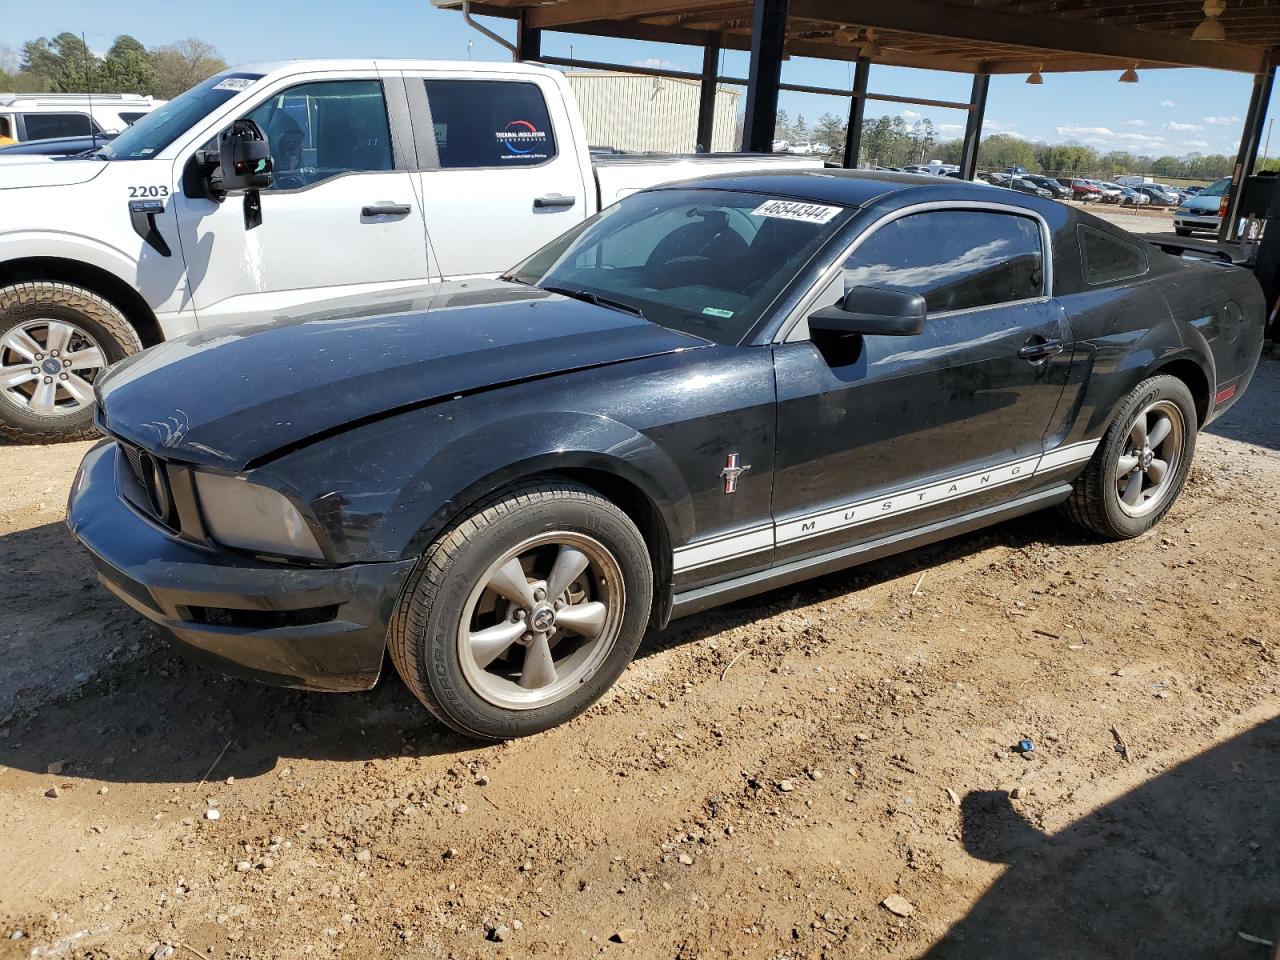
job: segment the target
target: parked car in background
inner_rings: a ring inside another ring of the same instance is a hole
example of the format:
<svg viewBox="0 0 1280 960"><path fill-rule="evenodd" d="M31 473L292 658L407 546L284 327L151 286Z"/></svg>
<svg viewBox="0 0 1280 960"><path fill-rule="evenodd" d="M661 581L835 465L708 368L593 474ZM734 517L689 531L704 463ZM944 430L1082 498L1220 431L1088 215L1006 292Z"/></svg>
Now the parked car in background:
<svg viewBox="0 0 1280 960"><path fill-rule="evenodd" d="M815 155L822 156L831 153L830 147L825 143L818 141L797 141L789 144L783 152L798 155Z"/></svg>
<svg viewBox="0 0 1280 960"><path fill-rule="evenodd" d="M418 300L387 295L167 342L112 367L99 384L101 441L88 452L72 485L66 521L108 589L198 657L232 673L311 690L358 691L377 684L386 658L430 714L467 737L498 740L538 733L581 714L620 677L645 635L676 618L1056 505L1094 536L1123 541L1151 530L1176 502L1192 466L1198 433L1242 397L1258 364L1266 309L1257 280L1245 269L1174 255L1067 205L939 178L817 171L714 177L635 193L554 241L499 279L451 283Z"/></svg>
<svg viewBox="0 0 1280 960"><path fill-rule="evenodd" d="M939 176L943 176L960 169L958 165L952 164L946 164L935 160L925 164L917 164L907 165L902 168L902 172Z"/></svg>
<svg viewBox="0 0 1280 960"><path fill-rule="evenodd" d="M1188 196L1195 196L1202 192L1205 188L1200 186L1193 186L1195 185L1183 188L1184 199Z"/></svg>
<svg viewBox="0 0 1280 960"><path fill-rule="evenodd" d="M1178 206L1182 199L1175 191L1158 184L1143 184L1136 187L1135 189L1147 196L1152 206Z"/></svg>
<svg viewBox="0 0 1280 960"><path fill-rule="evenodd" d="M1120 203L1124 206L1145 206L1150 204L1150 198L1132 187L1114 183L1109 183L1105 186L1113 187L1121 192Z"/></svg>
<svg viewBox="0 0 1280 960"><path fill-rule="evenodd" d="M1175 233L1180 236L1189 236L1194 232L1208 232L1217 233L1221 226L1220 205L1230 186L1231 177L1224 177L1207 187L1201 189L1198 194L1184 200L1173 213L1173 222Z"/></svg>
<svg viewBox="0 0 1280 960"><path fill-rule="evenodd" d="M70 157L94 151L114 139L118 134L98 134L89 136L58 138L21 142L5 147L0 147L0 160L39 156L56 157Z"/></svg>
<svg viewBox="0 0 1280 960"><path fill-rule="evenodd" d="M108 133L119 133L165 102L133 94L43 94L0 94L0 119L6 120L12 137L20 142Z"/></svg>
<svg viewBox="0 0 1280 960"><path fill-rule="evenodd" d="M787 153L791 145L789 140L783 139L776 139L772 141L771 151L775 153Z"/></svg>
<svg viewBox="0 0 1280 960"><path fill-rule="evenodd" d="M1040 175L1028 174L1023 178L1034 184L1049 191L1053 198L1063 200L1070 199L1072 195L1070 188L1050 177Z"/></svg>
<svg viewBox="0 0 1280 960"><path fill-rule="evenodd" d="M1053 199L1053 193L1047 189L1039 186L1025 177L1019 176L1011 176L1003 185L1008 189L1046 199Z"/></svg>
<svg viewBox="0 0 1280 960"><path fill-rule="evenodd" d="M58 440L91 435L95 378L110 364L150 344L199 329L363 292L414 288L455 277L494 275L619 199L646 187L705 174L823 167L819 157L722 154L593 156L569 83L559 71L527 64L352 60L280 62L223 71L150 113L87 159L17 158L0 163L0 436L17 440Z"/></svg>
<svg viewBox="0 0 1280 960"><path fill-rule="evenodd" d="M1119 204L1123 201L1123 189L1118 185L1096 180L1088 181L1100 191L1102 203Z"/></svg>
<svg viewBox="0 0 1280 960"><path fill-rule="evenodd" d="M1059 182L1068 187L1072 194L1072 199L1083 202L1096 202L1102 199L1102 191L1089 180L1077 178L1059 178Z"/></svg>

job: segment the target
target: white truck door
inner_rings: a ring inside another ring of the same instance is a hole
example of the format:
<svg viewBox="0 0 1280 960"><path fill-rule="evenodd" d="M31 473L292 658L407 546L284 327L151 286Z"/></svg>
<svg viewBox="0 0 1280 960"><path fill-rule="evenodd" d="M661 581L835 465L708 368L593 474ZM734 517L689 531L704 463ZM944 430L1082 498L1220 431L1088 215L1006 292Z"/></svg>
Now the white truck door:
<svg viewBox="0 0 1280 960"><path fill-rule="evenodd" d="M557 85L547 78L530 75L409 71L405 75L421 166L421 194L434 257L443 277L495 274L505 271L594 212L595 197L584 143L576 142L566 100Z"/></svg>
<svg viewBox="0 0 1280 960"><path fill-rule="evenodd" d="M266 131L273 155L274 183L261 193L261 224L246 230L243 195L230 195L222 203L177 194L179 234L193 302L200 325L264 315L299 304L429 281L425 229L406 144L394 144L386 90L376 71L345 73L342 79L295 78L244 114Z"/></svg>

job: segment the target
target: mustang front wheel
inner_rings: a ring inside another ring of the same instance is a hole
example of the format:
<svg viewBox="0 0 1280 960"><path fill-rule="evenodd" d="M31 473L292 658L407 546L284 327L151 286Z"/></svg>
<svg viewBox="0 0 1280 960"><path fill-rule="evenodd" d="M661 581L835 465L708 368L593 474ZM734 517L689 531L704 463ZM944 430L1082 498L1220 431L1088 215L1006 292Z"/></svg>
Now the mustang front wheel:
<svg viewBox="0 0 1280 960"><path fill-rule="evenodd" d="M1194 452L1198 422L1194 401L1186 385L1176 377L1161 375L1144 380L1120 403L1116 416L1065 506L1068 515L1083 526L1109 539L1129 539L1147 532L1172 506L1184 486Z"/></svg>
<svg viewBox="0 0 1280 960"><path fill-rule="evenodd" d="M491 740L537 733L579 714L608 689L629 662L647 624L653 589L651 563L642 537L625 513L595 492L574 484L546 481L511 489L485 504L430 546L405 592L392 625L389 646L394 664L412 691L437 718L462 733Z"/></svg>

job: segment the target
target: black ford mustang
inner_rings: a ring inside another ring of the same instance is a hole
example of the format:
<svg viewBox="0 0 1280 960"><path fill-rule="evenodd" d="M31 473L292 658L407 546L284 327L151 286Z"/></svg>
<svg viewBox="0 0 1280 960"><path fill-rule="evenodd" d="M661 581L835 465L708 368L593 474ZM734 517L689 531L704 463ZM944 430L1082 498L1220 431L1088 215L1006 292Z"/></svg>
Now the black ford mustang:
<svg viewBox="0 0 1280 960"><path fill-rule="evenodd" d="M1189 471L1198 430L1242 395L1259 359L1265 305L1252 275L1226 264L1170 254L1090 216L1050 201L938 178L817 172L714 178L634 194L551 244L500 280L451 283L423 301L342 307L253 327L221 327L149 349L115 366L98 384L103 441L88 454L72 491L68 524L93 555L105 585L195 653L229 670L275 682L328 690L366 689L378 680L386 651L413 692L444 722L475 737L502 738L540 731L580 713L619 677L647 629L679 615L1057 504L1101 537L1139 536L1172 506Z"/></svg>

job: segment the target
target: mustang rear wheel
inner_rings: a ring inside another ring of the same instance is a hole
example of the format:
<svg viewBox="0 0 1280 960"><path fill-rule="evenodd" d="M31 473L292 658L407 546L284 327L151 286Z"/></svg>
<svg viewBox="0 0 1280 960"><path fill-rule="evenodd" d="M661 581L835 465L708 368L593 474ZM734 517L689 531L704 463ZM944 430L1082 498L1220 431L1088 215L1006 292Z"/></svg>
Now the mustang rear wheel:
<svg viewBox="0 0 1280 960"><path fill-rule="evenodd" d="M586 709L608 689L629 663L647 625L653 590L651 563L643 539L626 514L600 495L576 484L548 481L521 485L486 502L430 546L406 589L393 620L388 644L392 659L410 689L436 717L463 734L491 740L534 734L567 720Z"/></svg>
<svg viewBox="0 0 1280 960"><path fill-rule="evenodd" d="M0 288L0 436L24 442L52 442L93 436L94 380L112 363L142 348L137 332L112 304L90 291L69 284L33 281Z"/></svg>
<svg viewBox="0 0 1280 960"><path fill-rule="evenodd" d="M1160 375L1140 383L1120 404L1114 420L1065 506L1068 516L1085 527L1109 539L1127 539L1141 535L1155 525L1173 505L1184 486L1194 452L1198 420L1194 401L1187 386L1174 376Z"/></svg>

